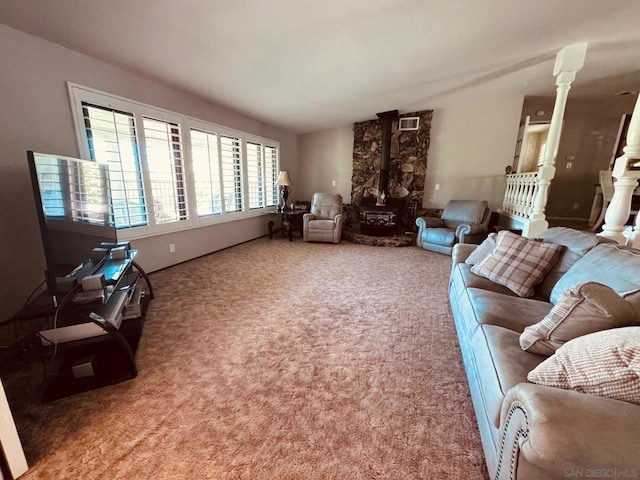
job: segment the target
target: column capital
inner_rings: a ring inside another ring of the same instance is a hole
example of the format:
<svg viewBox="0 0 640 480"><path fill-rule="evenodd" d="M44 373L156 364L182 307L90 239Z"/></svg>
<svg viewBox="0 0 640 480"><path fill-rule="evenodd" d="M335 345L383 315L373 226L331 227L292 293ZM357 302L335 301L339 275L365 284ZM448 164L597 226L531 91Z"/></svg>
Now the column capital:
<svg viewBox="0 0 640 480"><path fill-rule="evenodd" d="M560 50L556 56L556 59L553 72L553 76L558 76L563 73L573 72L575 79L575 74L582 69L586 55L588 43L585 42L569 45Z"/></svg>

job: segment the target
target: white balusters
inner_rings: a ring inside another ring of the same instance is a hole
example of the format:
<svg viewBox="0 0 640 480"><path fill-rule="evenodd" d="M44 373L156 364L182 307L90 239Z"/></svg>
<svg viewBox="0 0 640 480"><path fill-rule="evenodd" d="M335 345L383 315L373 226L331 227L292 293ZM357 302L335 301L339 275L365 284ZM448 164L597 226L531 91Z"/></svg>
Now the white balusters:
<svg viewBox="0 0 640 480"><path fill-rule="evenodd" d="M532 203L537 185L536 177L538 172L527 172L507 175L507 184L503 206L503 211L507 213L524 217L528 217L533 207Z"/></svg>

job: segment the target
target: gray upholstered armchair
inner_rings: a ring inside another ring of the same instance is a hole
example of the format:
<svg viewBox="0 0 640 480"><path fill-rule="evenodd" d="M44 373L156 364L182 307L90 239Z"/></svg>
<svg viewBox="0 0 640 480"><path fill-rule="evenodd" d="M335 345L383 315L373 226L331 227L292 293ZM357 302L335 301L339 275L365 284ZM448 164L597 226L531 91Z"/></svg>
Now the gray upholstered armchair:
<svg viewBox="0 0 640 480"><path fill-rule="evenodd" d="M466 243L479 244L487 237L490 212L487 201L459 200L451 200L446 206L440 218L420 217L416 218L416 224L419 228L415 244L428 250L451 255L453 247L456 243Z"/></svg>
<svg viewBox="0 0 640 480"><path fill-rule="evenodd" d="M343 220L342 211L342 195L322 193L315 193L312 199L310 213L304 214L303 219L303 241L313 241L339 243L341 238Z"/></svg>

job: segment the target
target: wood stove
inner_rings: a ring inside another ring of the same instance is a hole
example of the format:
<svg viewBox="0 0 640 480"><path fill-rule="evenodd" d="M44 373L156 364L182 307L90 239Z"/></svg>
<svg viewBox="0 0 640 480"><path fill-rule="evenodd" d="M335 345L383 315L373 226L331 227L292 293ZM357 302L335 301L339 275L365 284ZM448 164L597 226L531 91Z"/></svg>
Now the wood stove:
<svg viewBox="0 0 640 480"><path fill-rule="evenodd" d="M360 219L361 231L363 234L377 236L393 236L398 234L402 230L401 223L401 213L404 203L403 199L387 199L385 205L376 205L376 197L363 197L360 209Z"/></svg>

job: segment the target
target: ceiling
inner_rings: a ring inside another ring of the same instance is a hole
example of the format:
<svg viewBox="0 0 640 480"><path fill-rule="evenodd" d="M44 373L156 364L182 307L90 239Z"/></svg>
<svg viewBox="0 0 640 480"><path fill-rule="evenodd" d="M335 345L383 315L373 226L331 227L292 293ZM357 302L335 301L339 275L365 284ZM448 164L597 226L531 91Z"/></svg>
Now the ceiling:
<svg viewBox="0 0 640 480"><path fill-rule="evenodd" d="M632 0L298 0L8 0L0 2L0 22L245 114L300 134L374 118L376 112L396 109L405 112L437 107L444 98L464 92L469 87L516 91L528 95L554 95L553 61L557 52L567 44L589 42L585 65L573 85L571 96L613 95L620 91L640 89L640 1Z"/></svg>

